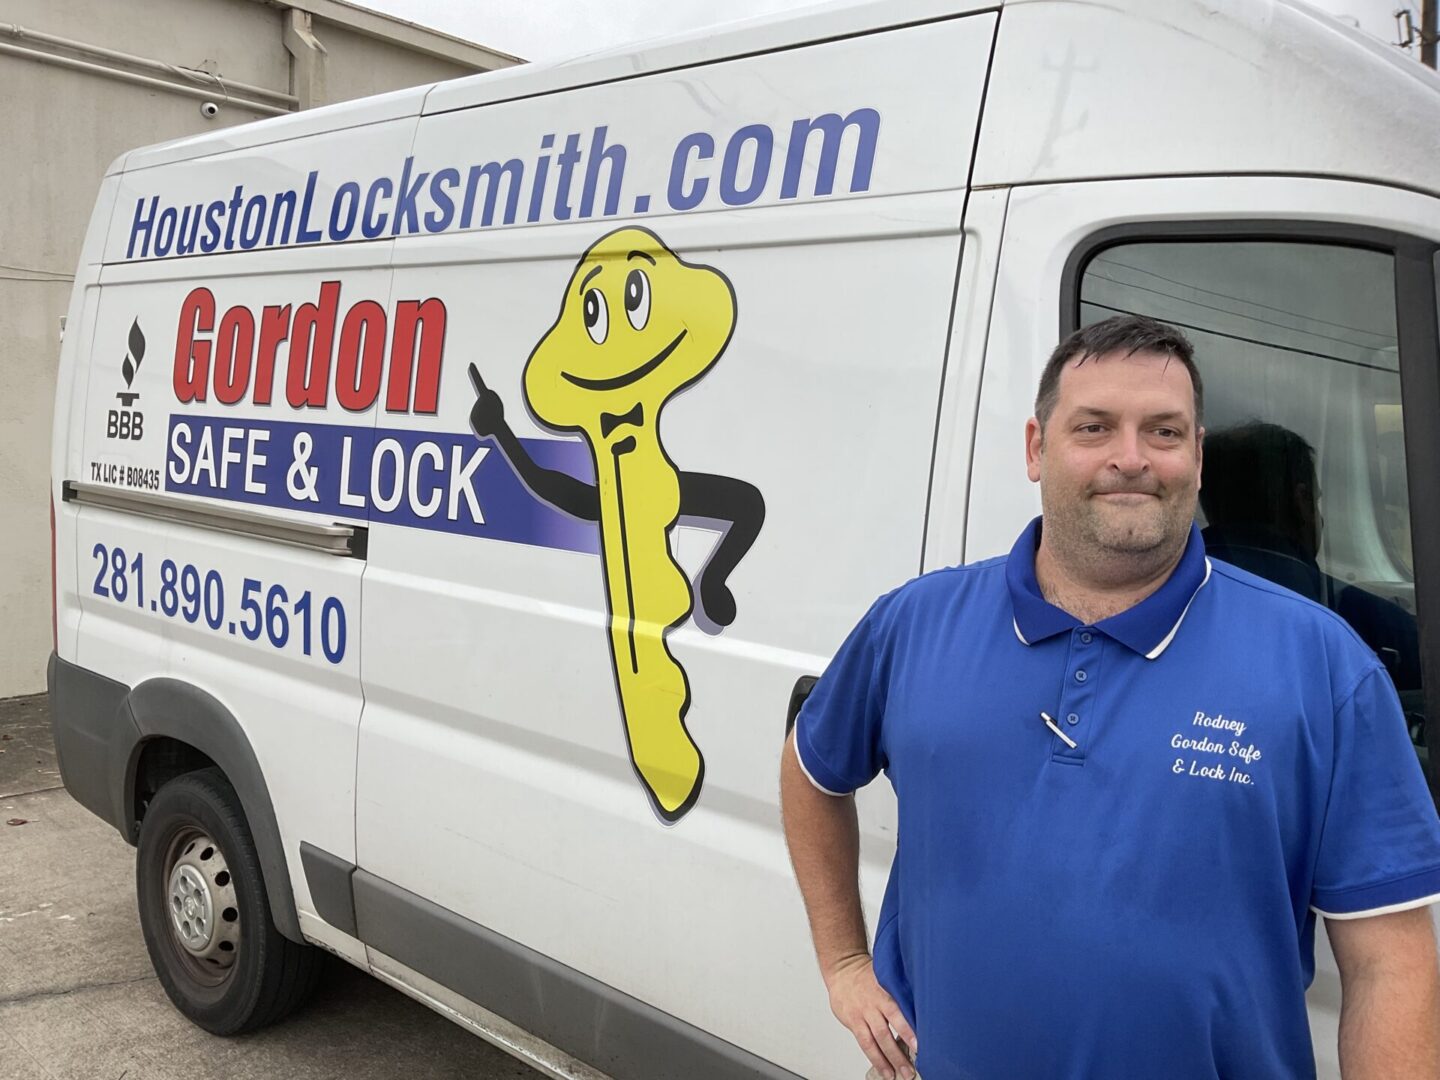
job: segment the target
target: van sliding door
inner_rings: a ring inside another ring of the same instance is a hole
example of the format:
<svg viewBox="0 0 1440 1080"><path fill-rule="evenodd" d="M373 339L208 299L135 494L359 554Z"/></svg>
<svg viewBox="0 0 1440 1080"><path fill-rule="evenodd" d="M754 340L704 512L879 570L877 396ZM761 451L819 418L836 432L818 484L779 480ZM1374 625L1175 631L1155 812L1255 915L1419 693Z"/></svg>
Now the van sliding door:
<svg viewBox="0 0 1440 1080"><path fill-rule="evenodd" d="M442 296L449 314L439 419L425 430L403 417L392 437L416 460L415 439L436 446L411 476L480 454L458 502L436 505L430 528L372 524L364 617L367 656L358 781L357 913L378 970L417 971L623 1076L845 1075L865 1070L857 1049L830 1017L779 827L777 780L786 704L798 676L817 674L870 601L919 571L940 384L950 335L969 159L996 16L986 13L531 98L451 107L421 119L415 166L452 180L460 234L402 239L396 247L396 294ZM867 897L876 902L894 841L891 796L877 789L861 799ZM668 1032L712 1040L671 1069L660 1056Z"/></svg>

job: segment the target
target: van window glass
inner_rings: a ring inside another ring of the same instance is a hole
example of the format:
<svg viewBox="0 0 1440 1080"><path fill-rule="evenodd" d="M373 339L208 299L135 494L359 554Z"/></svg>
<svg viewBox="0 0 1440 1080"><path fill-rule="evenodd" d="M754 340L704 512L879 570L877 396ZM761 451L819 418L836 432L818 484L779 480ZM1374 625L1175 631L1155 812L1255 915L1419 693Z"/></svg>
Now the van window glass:
<svg viewBox="0 0 1440 1080"><path fill-rule="evenodd" d="M1198 520L1210 553L1337 610L1383 660L1402 698L1413 742L1424 761L1422 691L1399 370L1394 258L1391 254L1346 246L1295 242L1133 242L1105 249L1088 262L1081 283L1081 319L1088 324L1118 313L1141 313L1182 327L1194 343L1206 393L1204 472Z"/></svg>

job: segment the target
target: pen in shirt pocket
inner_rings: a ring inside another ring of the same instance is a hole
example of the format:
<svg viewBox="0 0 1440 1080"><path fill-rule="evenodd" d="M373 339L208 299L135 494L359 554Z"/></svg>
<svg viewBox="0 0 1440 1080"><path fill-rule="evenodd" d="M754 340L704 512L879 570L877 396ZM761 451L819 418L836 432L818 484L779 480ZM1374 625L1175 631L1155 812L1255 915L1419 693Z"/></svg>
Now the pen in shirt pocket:
<svg viewBox="0 0 1440 1080"><path fill-rule="evenodd" d="M1041 711L1039 714L1045 725L1071 749L1078 749L1078 744L1065 733L1048 713Z"/></svg>

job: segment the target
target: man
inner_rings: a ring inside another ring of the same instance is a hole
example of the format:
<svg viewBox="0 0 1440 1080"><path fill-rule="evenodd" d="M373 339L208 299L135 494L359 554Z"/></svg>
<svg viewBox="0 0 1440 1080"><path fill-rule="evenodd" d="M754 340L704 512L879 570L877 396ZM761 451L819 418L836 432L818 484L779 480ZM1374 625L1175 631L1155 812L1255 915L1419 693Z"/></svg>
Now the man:
<svg viewBox="0 0 1440 1080"><path fill-rule="evenodd" d="M1440 826L1409 743L1392 685L1378 659L1331 613L1260 578L1208 558L1192 521L1201 476L1203 392L1189 343L1174 328L1125 316L1088 327L1062 342L1048 362L1025 438L1029 479L1040 484L1043 517L1029 525L1007 557L931 573L879 599L845 643L799 715L781 766L785 828L832 1008L882 1077L1122 1080L1301 1077L1315 1073L1303 993L1312 976L1315 913L1324 915L1342 976L1341 1061L1347 1080L1440 1077L1440 974L1427 904L1440 898ZM857 824L851 793L885 770L898 796L899 840L870 958L857 887Z"/></svg>

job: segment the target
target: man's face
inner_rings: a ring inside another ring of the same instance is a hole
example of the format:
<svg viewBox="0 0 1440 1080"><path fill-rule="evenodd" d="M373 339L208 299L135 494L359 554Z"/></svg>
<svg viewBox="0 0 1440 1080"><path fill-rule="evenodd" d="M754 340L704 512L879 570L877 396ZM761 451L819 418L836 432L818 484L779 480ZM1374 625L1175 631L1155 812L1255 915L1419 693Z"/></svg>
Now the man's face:
<svg viewBox="0 0 1440 1080"><path fill-rule="evenodd" d="M1045 539L1073 556L1106 559L1118 554L1141 555L1180 546L1194 515L1200 483L1202 430L1197 430L1192 381L1183 364L1163 354L1118 352L1068 363L1060 372L1058 401L1043 431L1034 418L1027 423L1027 468L1030 479L1041 484Z"/></svg>

